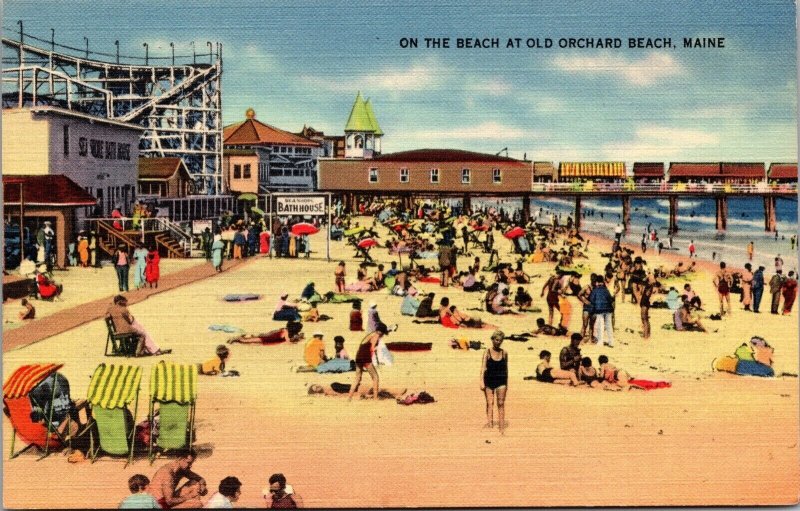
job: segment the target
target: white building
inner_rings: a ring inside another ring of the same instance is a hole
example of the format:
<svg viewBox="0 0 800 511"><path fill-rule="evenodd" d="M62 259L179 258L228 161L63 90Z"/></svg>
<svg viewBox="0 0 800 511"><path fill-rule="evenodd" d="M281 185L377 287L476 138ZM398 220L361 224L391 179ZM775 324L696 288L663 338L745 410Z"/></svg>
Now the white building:
<svg viewBox="0 0 800 511"><path fill-rule="evenodd" d="M143 128L136 125L96 117L51 106L38 106L27 108L2 109L2 171L4 175L65 175L98 200L97 208L83 208L77 211L78 228L85 227L83 220L89 216L107 217L115 206L119 206L123 214L130 214L136 193L139 155L139 139Z"/></svg>

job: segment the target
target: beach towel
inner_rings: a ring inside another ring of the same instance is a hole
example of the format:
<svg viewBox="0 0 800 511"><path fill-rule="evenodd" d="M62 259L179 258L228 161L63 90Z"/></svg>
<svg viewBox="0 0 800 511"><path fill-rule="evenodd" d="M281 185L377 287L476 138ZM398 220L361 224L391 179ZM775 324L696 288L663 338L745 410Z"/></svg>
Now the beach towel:
<svg viewBox="0 0 800 511"><path fill-rule="evenodd" d="M224 301L229 302L234 302L251 301L258 300L262 297L257 294L229 294L224 296Z"/></svg>
<svg viewBox="0 0 800 511"><path fill-rule="evenodd" d="M347 372L355 370L354 364L352 364L350 360L338 358L335 358L316 366L316 373L338 373Z"/></svg>
<svg viewBox="0 0 800 511"><path fill-rule="evenodd" d="M346 294L332 293L332 294L326 294L327 302L336 304L339 303L351 303L353 302L362 301L361 297Z"/></svg>
<svg viewBox="0 0 800 511"><path fill-rule="evenodd" d="M240 328L231 325L223 324L221 325L217 324L213 324L208 327L209 330L214 331L219 331L227 333L234 333L243 332L244 330Z"/></svg>
<svg viewBox="0 0 800 511"><path fill-rule="evenodd" d="M432 347L432 343L428 342L390 342L386 343L386 347L391 351L398 352L421 351L430 351Z"/></svg>
<svg viewBox="0 0 800 511"><path fill-rule="evenodd" d="M419 282L440 284L441 283L441 279L437 277L427 276L429 277L422 277L418 279Z"/></svg>
<svg viewBox="0 0 800 511"><path fill-rule="evenodd" d="M672 383L665 381L653 381L641 379L631 379L628 384L636 386L648 391L650 390L662 388L670 388Z"/></svg>

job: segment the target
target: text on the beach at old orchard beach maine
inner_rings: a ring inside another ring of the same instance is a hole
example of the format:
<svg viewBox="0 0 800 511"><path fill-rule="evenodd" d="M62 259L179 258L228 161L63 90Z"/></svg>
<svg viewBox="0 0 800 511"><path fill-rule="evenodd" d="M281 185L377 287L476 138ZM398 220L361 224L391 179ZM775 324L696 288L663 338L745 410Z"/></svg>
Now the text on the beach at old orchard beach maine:
<svg viewBox="0 0 800 511"><path fill-rule="evenodd" d="M559 38L543 37L403 37L399 39L398 44L401 48L408 49L422 48L427 49L548 49L672 49L682 48L689 49L724 49L726 45L725 37L637 37L563 37Z"/></svg>

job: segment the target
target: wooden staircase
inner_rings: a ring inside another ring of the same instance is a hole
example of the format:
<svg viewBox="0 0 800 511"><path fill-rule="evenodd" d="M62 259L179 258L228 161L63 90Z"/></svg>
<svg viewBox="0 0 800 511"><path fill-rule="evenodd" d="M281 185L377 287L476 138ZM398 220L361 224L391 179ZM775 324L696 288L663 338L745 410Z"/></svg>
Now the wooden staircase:
<svg viewBox="0 0 800 511"><path fill-rule="evenodd" d="M190 254L173 238L168 233L160 233L155 236L155 242L160 249L159 252L166 252L167 258L189 258Z"/></svg>
<svg viewBox="0 0 800 511"><path fill-rule="evenodd" d="M140 242L143 234L141 230L126 231L115 228L111 223L102 220L97 222L96 232L98 248L112 257L119 246L124 245L130 251ZM170 258L187 258L191 255L165 230L144 231L145 246L156 245L161 255Z"/></svg>

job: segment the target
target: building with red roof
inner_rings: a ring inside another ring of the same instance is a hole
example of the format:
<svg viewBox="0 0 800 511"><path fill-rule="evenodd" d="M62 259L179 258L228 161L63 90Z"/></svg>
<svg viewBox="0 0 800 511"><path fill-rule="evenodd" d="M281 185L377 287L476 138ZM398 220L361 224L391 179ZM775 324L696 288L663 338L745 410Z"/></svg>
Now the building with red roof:
<svg viewBox="0 0 800 511"><path fill-rule="evenodd" d="M633 169L633 177L636 182L658 182L664 179L665 175L665 167L663 162L634 162Z"/></svg>
<svg viewBox="0 0 800 511"><path fill-rule="evenodd" d="M707 182L746 183L765 181L765 168L763 163L739 162L702 162L684 163L672 162L669 167L669 182L698 182L703 181Z"/></svg>
<svg viewBox="0 0 800 511"><path fill-rule="evenodd" d="M33 232L46 221L50 222L55 232L56 264L60 267L65 267L68 242L74 241L76 226L76 211L94 208L97 202L95 198L69 178L63 175L7 175L2 175L4 207L4 220L9 224L20 224L20 215L27 230Z"/></svg>
<svg viewBox="0 0 800 511"><path fill-rule="evenodd" d="M797 162L793 163L771 163L769 167L768 177L769 181L774 181L780 183L792 183L797 182L798 178L797 169Z"/></svg>
<svg viewBox="0 0 800 511"><path fill-rule="evenodd" d="M269 191L300 191L313 189L316 181L316 161L322 154L323 143L267 124L256 119L256 112L252 109L247 109L245 120L225 127L223 131L223 173L227 190L238 193L259 193Z"/></svg>

